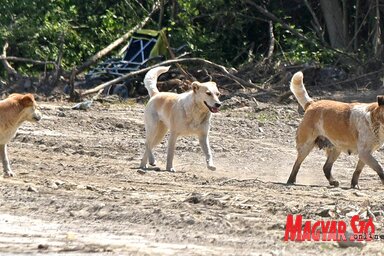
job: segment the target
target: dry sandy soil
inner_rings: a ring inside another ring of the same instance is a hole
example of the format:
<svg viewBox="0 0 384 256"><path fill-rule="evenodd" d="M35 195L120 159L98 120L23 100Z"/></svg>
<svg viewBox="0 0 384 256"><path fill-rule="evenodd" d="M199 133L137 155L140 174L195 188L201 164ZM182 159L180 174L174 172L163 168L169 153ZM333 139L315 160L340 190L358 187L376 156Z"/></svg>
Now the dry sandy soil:
<svg viewBox="0 0 384 256"><path fill-rule="evenodd" d="M256 103L237 97L226 100L226 107L219 113L213 116L210 138L217 170L213 172L206 169L203 156L196 138L182 138L178 140L175 162L176 173L150 171L143 175L137 172L144 145L143 105L136 103L112 104L95 102L88 111L71 110L69 104L40 102L45 118L38 124L23 124L17 136L9 145L9 153L13 169L18 176L8 179L0 178L0 255L28 255L37 253L75 255L85 254L114 255L308 255L316 254L331 255L371 255L383 253L383 241L367 242L366 246L342 248L335 242L287 242L283 240L287 214L300 214L307 220L335 219L348 220L353 214L360 214L361 218L366 218L367 212L375 215L376 232L383 235L384 188L375 172L365 167L360 179L361 190L348 189L357 157L342 155L334 166L334 176L342 183L338 189L329 186L322 172L322 165L326 159L322 151L316 150L306 159L298 175L297 186L285 186L295 158L295 131L301 116L297 112L297 104L293 101L287 105ZM159 166L165 168L166 141L155 150ZM383 152L379 151L374 155L384 163Z"/></svg>

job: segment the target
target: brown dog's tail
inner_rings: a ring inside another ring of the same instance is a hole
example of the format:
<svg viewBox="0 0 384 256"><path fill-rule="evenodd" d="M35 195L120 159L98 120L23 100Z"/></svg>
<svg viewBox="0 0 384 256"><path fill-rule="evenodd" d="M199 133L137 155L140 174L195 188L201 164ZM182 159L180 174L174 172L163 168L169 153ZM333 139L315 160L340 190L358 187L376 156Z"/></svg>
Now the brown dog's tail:
<svg viewBox="0 0 384 256"><path fill-rule="evenodd" d="M171 66L159 66L148 71L144 78L144 84L149 93L150 97L152 97L156 94L160 92L159 91L157 87L157 80L160 75L168 71L170 67Z"/></svg>
<svg viewBox="0 0 384 256"><path fill-rule="evenodd" d="M307 92L303 83L303 73L300 71L293 75L290 85L290 89L296 98L299 103L303 108L305 110L313 101L313 99L309 97L308 93Z"/></svg>

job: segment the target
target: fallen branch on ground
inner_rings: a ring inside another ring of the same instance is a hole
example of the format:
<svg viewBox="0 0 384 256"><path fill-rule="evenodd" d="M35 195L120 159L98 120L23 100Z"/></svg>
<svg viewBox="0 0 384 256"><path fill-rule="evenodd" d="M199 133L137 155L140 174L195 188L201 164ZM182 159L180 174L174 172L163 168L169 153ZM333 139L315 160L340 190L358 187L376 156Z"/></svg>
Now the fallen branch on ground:
<svg viewBox="0 0 384 256"><path fill-rule="evenodd" d="M2 56L4 55L0 56L0 60L4 60L18 62L22 62L35 64L40 65L45 65L50 64L55 66L56 68L56 63L53 61L47 61L35 60L26 58L10 56Z"/></svg>

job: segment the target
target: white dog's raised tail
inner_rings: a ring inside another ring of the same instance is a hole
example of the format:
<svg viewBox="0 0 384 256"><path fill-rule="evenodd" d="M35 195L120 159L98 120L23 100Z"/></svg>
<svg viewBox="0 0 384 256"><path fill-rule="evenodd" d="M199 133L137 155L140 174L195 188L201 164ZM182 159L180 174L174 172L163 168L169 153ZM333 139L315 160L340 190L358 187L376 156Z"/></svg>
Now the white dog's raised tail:
<svg viewBox="0 0 384 256"><path fill-rule="evenodd" d="M144 78L144 83L145 87L148 91L150 97L152 97L156 94L160 92L159 91L157 87L157 80L160 75L168 71L170 67L171 66L159 66L148 71Z"/></svg>
<svg viewBox="0 0 384 256"><path fill-rule="evenodd" d="M309 104L313 102L313 99L309 97L309 96L303 83L303 73L300 71L294 74L291 80L290 87L290 89L296 98L299 103L303 108L305 110L309 105Z"/></svg>

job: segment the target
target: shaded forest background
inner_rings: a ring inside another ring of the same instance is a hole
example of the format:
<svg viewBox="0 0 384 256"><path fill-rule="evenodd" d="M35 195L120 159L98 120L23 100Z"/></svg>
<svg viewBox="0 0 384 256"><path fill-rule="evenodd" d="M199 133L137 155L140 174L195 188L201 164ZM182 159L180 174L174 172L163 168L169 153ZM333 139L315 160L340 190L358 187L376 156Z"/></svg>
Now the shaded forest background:
<svg viewBox="0 0 384 256"><path fill-rule="evenodd" d="M384 0L294 0L290 1L276 0L253 1L249 0L232 1L226 0L162 0L158 1L126 0L99 0L89 1L67 0L3 0L0 6L0 45L2 49L0 71L1 89L5 90L15 84L21 85L26 90L41 86L54 88L59 83L72 83L99 61L117 54L126 42L126 38L101 54L95 55L128 32L141 26L150 29L160 29L166 27L170 44L176 46L187 44L192 56L213 62L231 69L233 74L252 84L257 84L256 88L267 88L266 84L283 83L287 76L283 71L289 72L298 69L313 68L317 70L330 70L328 75L333 79L351 81L352 78L372 75L372 84L378 85L384 76L383 67L383 30Z"/></svg>

